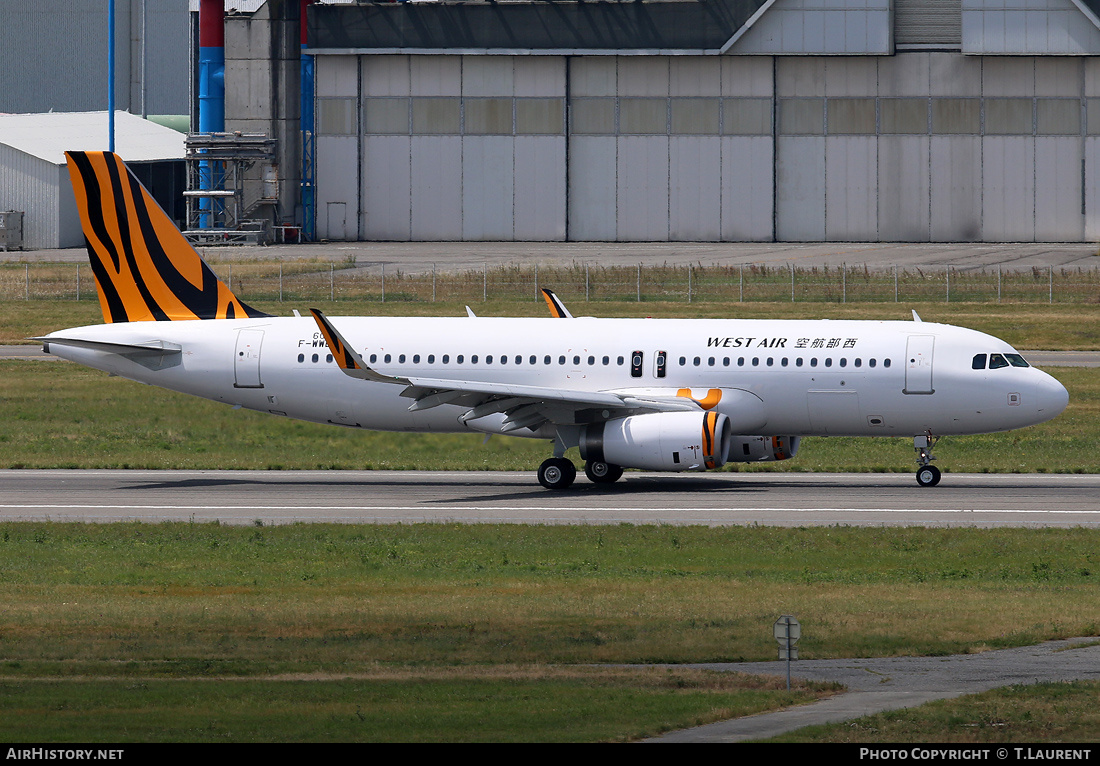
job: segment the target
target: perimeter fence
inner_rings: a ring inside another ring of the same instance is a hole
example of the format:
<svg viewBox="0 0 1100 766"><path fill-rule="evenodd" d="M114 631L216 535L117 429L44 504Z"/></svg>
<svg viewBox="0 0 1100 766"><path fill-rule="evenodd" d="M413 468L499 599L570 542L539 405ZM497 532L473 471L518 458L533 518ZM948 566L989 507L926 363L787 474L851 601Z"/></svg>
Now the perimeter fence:
<svg viewBox="0 0 1100 766"><path fill-rule="evenodd" d="M1100 269L1053 267L963 269L926 267L897 267L873 270L866 265L818 267L743 265L664 265L602 266L584 263L567 266L491 266L459 272L436 270L408 273L390 264L355 262L263 262L217 263L210 266L245 302L330 300L432 302L439 301L482 302L492 300L541 300L540 287L550 287L570 305L579 301L704 302L999 302L1092 304L1100 302ZM0 264L0 300L96 300L96 292L90 267L86 264L34 262Z"/></svg>

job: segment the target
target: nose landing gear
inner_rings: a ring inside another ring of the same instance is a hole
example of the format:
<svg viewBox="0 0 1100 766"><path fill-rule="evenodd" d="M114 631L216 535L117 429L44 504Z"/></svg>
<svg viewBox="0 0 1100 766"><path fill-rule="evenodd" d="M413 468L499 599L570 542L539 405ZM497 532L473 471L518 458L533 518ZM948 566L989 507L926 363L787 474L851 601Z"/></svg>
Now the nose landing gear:
<svg viewBox="0 0 1100 766"><path fill-rule="evenodd" d="M941 471L930 463L936 458L932 454L932 449L939 439L930 433L914 437L914 449L918 452L916 479L918 484L923 487L937 486L941 478Z"/></svg>

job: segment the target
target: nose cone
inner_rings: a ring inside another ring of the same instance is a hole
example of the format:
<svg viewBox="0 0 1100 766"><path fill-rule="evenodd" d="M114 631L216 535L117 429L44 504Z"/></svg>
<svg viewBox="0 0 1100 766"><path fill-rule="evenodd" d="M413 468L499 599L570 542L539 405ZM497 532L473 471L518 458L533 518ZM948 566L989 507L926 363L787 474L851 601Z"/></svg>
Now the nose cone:
<svg viewBox="0 0 1100 766"><path fill-rule="evenodd" d="M1037 413L1043 422L1052 419L1060 414L1066 409L1069 399L1068 391L1058 380L1046 373L1038 371L1040 377L1036 384L1035 399Z"/></svg>

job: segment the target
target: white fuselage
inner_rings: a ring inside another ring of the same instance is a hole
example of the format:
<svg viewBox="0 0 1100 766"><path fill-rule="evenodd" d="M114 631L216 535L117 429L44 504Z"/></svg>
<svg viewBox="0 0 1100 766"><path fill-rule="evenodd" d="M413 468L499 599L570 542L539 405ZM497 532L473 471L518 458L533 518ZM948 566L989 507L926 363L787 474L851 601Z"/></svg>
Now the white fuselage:
<svg viewBox="0 0 1100 766"><path fill-rule="evenodd" d="M939 435L1005 431L1046 421L1064 410L1069 396L1058 381L1034 367L1005 366L998 369L972 369L975 354L1015 354L1007 343L977 331L934 323L808 320L444 318L336 318L331 321L373 369L384 375L552 387L573 390L673 396L683 389L704 403L711 389L723 391L715 408L730 417L735 433L763 435L911 436L929 432ZM180 347L181 354L136 357L57 343L48 348L58 356L138 381L250 409L310 421L377 430L445 432L495 431L500 419L460 422L467 407L446 404L411 413L401 385L348 378L334 363L316 322L304 316L254 319L122 323L64 330L53 336L117 344L159 341ZM546 429L519 429L511 435L550 437Z"/></svg>

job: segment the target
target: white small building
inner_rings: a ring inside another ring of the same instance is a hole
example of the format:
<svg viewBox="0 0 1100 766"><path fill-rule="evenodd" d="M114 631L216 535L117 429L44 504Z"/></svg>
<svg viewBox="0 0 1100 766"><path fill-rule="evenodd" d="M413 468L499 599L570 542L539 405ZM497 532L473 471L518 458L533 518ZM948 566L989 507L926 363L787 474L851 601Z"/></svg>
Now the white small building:
<svg viewBox="0 0 1100 766"><path fill-rule="evenodd" d="M23 211L23 248L30 249L75 247L85 244L64 155L67 150L96 151L108 149L108 116L106 111L97 112L0 115L0 210ZM184 153L184 134L119 110L115 118L116 152L124 159L169 215L178 222L183 218L182 195L185 180Z"/></svg>

